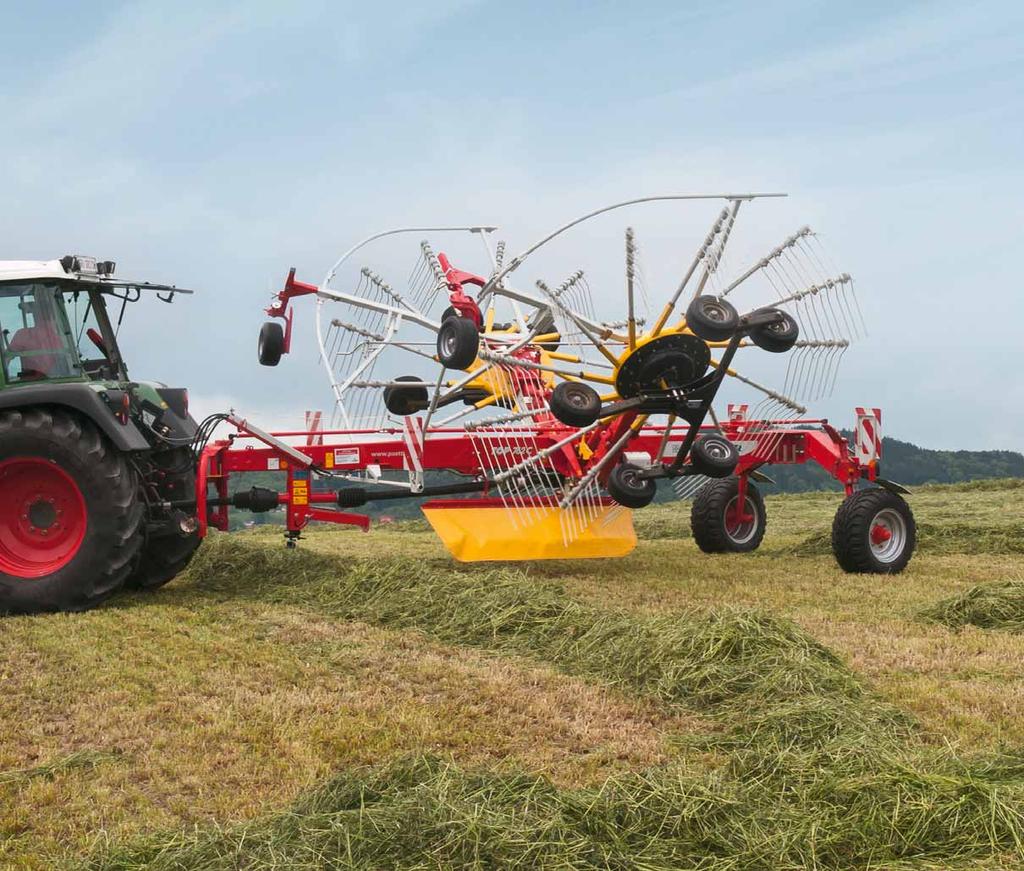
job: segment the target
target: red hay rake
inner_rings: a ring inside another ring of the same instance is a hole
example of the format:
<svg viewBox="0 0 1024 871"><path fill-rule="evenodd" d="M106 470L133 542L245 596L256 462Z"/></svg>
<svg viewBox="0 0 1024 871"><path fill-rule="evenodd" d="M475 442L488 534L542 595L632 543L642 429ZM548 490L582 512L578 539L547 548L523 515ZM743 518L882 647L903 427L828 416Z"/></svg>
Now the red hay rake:
<svg viewBox="0 0 1024 871"><path fill-rule="evenodd" d="M802 401L824 397L835 387L839 361L863 327L850 276L830 268L816 236L806 227L731 278L725 254L742 205L772 194L647 198L609 206L569 222L507 262L503 243L491 246L492 227L399 228L372 236L345 252L319 286L298 281L292 269L260 334L260 363L275 366L292 345L295 298L315 297L318 347L335 399L327 427L270 435L232 413L203 426L198 492L217 491L199 510L200 529L227 528L230 507L264 511L284 506L289 544L314 520L370 527L370 517L350 510L369 503L415 498L448 550L459 560L509 560L621 556L636 545L630 512L652 502L663 480L679 498L693 498L692 523L697 545L709 552L754 550L764 534L766 509L755 482L768 480L765 466L814 462L841 484L846 492L832 533L835 555L846 570L889 572L902 570L914 547L914 524L900 487L880 478L880 411L859 409L853 446L825 419L807 417ZM625 319L601 320L584 270L576 270L554 288L539 278L529 291L512 283L512 274L567 231L604 213L653 201L724 200L675 291L660 310L651 309L634 230L625 232ZM477 238L487 253L487 275L463 271L424 241L407 283L398 291L370 266L352 270L350 257L370 244L414 232ZM738 362L767 357L763 351L786 360L782 388L771 388L741 371ZM231 494L231 473L285 471L285 492L256 488ZM717 395L726 382L754 398L715 413ZM741 312L732 304L758 281L771 301ZM226 440L210 441L211 428L224 419L238 431ZM425 376L405 374L414 364ZM857 490L863 480L880 486Z"/></svg>

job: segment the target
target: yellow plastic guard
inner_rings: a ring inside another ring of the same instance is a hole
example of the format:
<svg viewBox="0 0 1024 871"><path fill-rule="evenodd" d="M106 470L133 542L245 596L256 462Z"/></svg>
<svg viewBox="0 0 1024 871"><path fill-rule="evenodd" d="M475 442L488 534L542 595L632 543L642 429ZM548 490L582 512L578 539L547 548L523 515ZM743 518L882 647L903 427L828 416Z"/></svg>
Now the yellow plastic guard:
<svg viewBox="0 0 1024 871"><path fill-rule="evenodd" d="M625 556L635 548L637 540L632 521L632 512L610 502L602 507L588 528L566 544L560 520L562 510L556 505L537 505L530 508L531 522L522 517L517 518L501 499L482 498L458 500L433 500L422 504L423 513L442 542L455 559L465 562L608 558Z"/></svg>

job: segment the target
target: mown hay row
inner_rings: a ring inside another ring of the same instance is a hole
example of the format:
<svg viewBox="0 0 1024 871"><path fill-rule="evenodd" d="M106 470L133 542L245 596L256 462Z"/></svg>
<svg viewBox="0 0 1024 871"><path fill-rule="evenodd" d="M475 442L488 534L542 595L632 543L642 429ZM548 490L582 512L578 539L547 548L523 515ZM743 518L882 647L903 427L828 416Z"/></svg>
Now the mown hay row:
<svg viewBox="0 0 1024 871"><path fill-rule="evenodd" d="M904 759L881 759L872 775L842 779L823 771L814 785L794 785L782 776L763 780L737 777L732 771L695 773L677 768L616 777L598 788L563 790L536 776L470 773L434 758L415 758L379 768L343 773L281 813L232 828L149 838L124 847L109 846L88 863L96 871L187 869L457 868L668 869L694 868L757 869L948 868L953 863L981 857L1020 855L1023 759L997 767L960 768L946 760L933 760L926 771Z"/></svg>
<svg viewBox="0 0 1024 871"><path fill-rule="evenodd" d="M1003 581L976 585L959 594L941 600L918 613L922 619L943 624L955 630L968 626L1018 633L1024 632L1024 581Z"/></svg>
<svg viewBox="0 0 1024 871"><path fill-rule="evenodd" d="M234 827L153 836L127 845L108 844L90 860L93 869L452 868L738 868L759 869L947 868L962 862L1024 862L1024 756L968 760L923 746L907 718L875 699L837 657L787 621L730 611L656 619L607 612L575 602L557 586L539 584L507 569L471 573L404 562L339 560L311 553L286 553L239 536L214 541L192 571L201 589L305 605L313 611L400 628L418 628L446 641L542 658L572 672L716 717L723 728L702 740L714 752L707 764L675 762L666 767L614 777L597 788L559 789L541 776L465 771L443 761L422 756L371 769L345 772L283 812Z"/></svg>

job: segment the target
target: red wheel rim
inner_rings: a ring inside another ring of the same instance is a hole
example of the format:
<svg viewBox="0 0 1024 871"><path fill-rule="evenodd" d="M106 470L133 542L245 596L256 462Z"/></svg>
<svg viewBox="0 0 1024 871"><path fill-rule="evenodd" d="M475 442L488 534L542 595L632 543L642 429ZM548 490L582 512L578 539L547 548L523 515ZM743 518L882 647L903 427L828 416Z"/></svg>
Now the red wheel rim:
<svg viewBox="0 0 1024 871"><path fill-rule="evenodd" d="M86 532L87 514L84 498L76 483L66 472L51 461L33 457L15 457L0 462L0 572L19 578L39 578L53 573L69 563L80 549Z"/></svg>
<svg viewBox="0 0 1024 871"><path fill-rule="evenodd" d="M758 515L756 504L747 496L741 509L738 496L734 496L727 504L724 517L726 534L735 542L739 544L745 544L753 538L757 530Z"/></svg>

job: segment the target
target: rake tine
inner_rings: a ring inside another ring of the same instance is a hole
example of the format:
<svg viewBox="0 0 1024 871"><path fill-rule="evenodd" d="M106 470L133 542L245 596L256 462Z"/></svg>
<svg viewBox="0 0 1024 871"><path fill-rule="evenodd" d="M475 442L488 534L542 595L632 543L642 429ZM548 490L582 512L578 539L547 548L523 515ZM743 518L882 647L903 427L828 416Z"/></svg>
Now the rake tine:
<svg viewBox="0 0 1024 871"><path fill-rule="evenodd" d="M672 296L663 309L650 334L653 337L660 334L692 277L706 256L729 214L729 208L723 208L714 221L710 230L704 241L699 248L689 268Z"/></svg>

